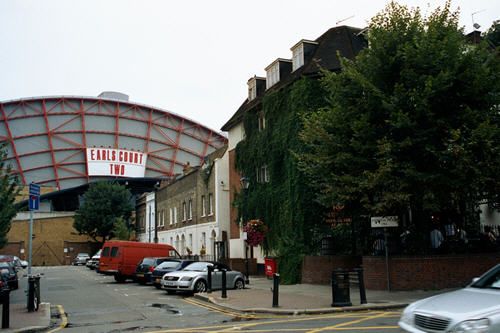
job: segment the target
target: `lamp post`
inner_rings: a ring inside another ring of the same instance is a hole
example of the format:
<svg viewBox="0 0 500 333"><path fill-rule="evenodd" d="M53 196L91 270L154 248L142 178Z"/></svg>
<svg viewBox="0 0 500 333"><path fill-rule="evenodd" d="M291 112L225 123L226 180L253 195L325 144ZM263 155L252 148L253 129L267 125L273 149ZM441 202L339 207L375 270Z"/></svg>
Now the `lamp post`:
<svg viewBox="0 0 500 333"><path fill-rule="evenodd" d="M250 184L250 179L246 177L242 177L240 180L240 183L242 187L244 194L244 200L243 211L242 216L244 222L246 217L247 194L248 188ZM245 231L243 234L245 249L245 284L249 284L249 270L248 251L248 247L247 234Z"/></svg>

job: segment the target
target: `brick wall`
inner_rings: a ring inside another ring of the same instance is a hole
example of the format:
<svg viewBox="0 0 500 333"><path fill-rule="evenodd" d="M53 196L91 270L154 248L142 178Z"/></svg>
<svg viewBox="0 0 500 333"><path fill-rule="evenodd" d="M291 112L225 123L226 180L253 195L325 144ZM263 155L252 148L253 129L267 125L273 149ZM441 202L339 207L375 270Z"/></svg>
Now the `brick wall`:
<svg viewBox="0 0 500 333"><path fill-rule="evenodd" d="M407 290L436 289L462 287L470 283L473 278L479 276L492 267L500 262L500 253L487 253L485 254L443 255L415 256L393 256L389 258L389 266L390 284L391 290ZM366 256L362 258L362 266L364 270L364 279L366 288L376 290L387 290L387 284L385 256Z"/></svg>
<svg viewBox="0 0 500 333"><path fill-rule="evenodd" d="M245 264L245 259L235 258L231 259L227 258L225 259L219 259L219 261L224 263L228 265L232 270L235 270L245 274L246 269ZM250 258L248 259L249 263L249 273L250 275L254 275L258 274L257 263L256 259L254 258Z"/></svg>
<svg viewBox="0 0 500 333"><path fill-rule="evenodd" d="M302 268L302 283L317 284L331 284L331 274L332 270L340 268L347 269L352 269L361 266L361 256L356 256L340 255L336 256L332 255L333 256L306 256L303 261Z"/></svg>

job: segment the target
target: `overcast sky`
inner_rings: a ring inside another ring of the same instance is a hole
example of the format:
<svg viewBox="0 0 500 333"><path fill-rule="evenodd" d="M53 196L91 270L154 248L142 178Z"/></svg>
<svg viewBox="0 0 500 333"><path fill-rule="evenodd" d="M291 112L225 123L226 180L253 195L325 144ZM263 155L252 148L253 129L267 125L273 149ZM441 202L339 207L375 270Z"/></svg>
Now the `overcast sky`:
<svg viewBox="0 0 500 333"><path fill-rule="evenodd" d="M254 0L250 1L230 0L225 1L209 0L138 0L134 1L118 0L77 1L61 0L0 0L0 101L39 96L70 95L96 96L103 91L117 91L129 95L131 101L161 108L194 120L210 128L218 131L238 108L247 96L247 80L254 75L265 76L264 68L277 58L291 58L290 47L302 39L314 40L331 27L344 24L356 27L365 27L368 20L385 7L388 0L352 0L348 1L322 0ZM472 31L472 19L485 31L500 14L500 0L453 0L452 9L461 8L461 23L467 32ZM413 6L419 6L427 13L445 1L398 1Z"/></svg>

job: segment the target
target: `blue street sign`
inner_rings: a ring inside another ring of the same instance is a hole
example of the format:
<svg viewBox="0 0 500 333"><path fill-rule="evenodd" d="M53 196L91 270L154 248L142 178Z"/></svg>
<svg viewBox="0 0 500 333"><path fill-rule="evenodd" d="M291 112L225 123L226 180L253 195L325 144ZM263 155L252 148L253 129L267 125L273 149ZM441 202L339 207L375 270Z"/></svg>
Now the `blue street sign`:
<svg viewBox="0 0 500 333"><path fill-rule="evenodd" d="M36 195L30 195L30 210L38 210L38 208L40 205L40 197Z"/></svg>
<svg viewBox="0 0 500 333"><path fill-rule="evenodd" d="M31 195L29 197L29 210L39 210L39 196L35 196Z"/></svg>
<svg viewBox="0 0 500 333"><path fill-rule="evenodd" d="M40 196L40 185L34 184L35 183L30 183L29 190L29 195L32 196Z"/></svg>

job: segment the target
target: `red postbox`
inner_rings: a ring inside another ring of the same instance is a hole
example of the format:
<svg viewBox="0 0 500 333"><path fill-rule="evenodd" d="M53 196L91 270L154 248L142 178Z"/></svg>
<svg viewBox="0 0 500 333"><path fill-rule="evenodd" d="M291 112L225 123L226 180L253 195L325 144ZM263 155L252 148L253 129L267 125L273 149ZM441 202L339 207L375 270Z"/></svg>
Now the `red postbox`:
<svg viewBox="0 0 500 333"><path fill-rule="evenodd" d="M265 273L268 278L272 278L274 273L277 273L277 264L276 257L265 257Z"/></svg>

